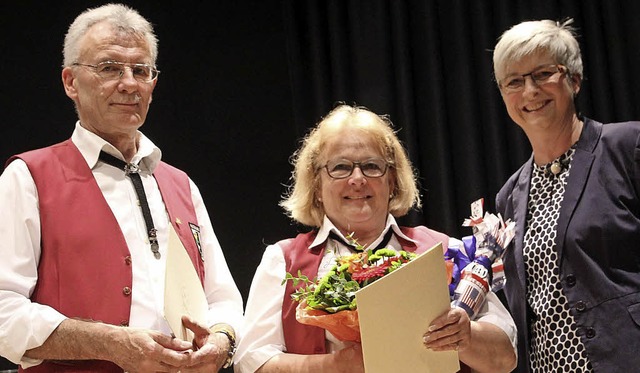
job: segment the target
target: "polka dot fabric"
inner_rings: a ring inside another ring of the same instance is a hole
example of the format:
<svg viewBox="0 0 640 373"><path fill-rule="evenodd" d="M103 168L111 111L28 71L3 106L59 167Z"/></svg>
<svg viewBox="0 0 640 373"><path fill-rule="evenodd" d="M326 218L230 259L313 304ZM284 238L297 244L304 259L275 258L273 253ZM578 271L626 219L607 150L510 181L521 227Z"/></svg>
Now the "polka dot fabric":
<svg viewBox="0 0 640 373"><path fill-rule="evenodd" d="M555 161L543 166L534 165L528 207L527 224L528 228L524 238L524 253L527 281L527 300L535 315L535 319L531 324L531 344L530 359L532 372L544 373L555 372L592 372L592 367L588 360L584 346L576 332L575 321L569 310L568 302L562 290L559 278L558 258L555 243L558 217L565 190L566 181L570 171L570 165L575 149L571 148ZM550 170L558 171L557 162L563 165L562 170L557 175ZM551 166L555 162L557 166Z"/></svg>

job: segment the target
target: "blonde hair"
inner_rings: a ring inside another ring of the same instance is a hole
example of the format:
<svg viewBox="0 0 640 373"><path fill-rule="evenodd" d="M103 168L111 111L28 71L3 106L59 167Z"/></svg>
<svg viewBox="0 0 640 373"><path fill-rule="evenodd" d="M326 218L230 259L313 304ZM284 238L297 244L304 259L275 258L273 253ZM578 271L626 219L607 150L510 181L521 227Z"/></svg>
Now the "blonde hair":
<svg viewBox="0 0 640 373"><path fill-rule="evenodd" d="M518 61L522 58L540 51L547 51L554 59L556 63L564 65L568 69L568 73L573 76L583 77L583 66L579 44L576 38L576 29L571 26L573 19L569 18L561 22L549 20L526 21L512 27L501 35L493 53L494 74L497 81L505 77L500 76L510 64Z"/></svg>
<svg viewBox="0 0 640 373"><path fill-rule="evenodd" d="M346 128L355 128L362 131L363 135L372 137L381 153L391 166L388 171L395 185L389 204L389 211L393 216L398 217L405 215L412 207L421 208L421 203L416 174L404 148L395 133L392 122L385 116L377 115L364 107L341 104L328 113L305 137L300 148L293 154L291 161L294 168L292 175L293 182L280 204L292 219L304 225L312 227L321 227L325 213L322 204L317 202L316 194L320 186L320 174L326 158L322 152L329 140Z"/></svg>

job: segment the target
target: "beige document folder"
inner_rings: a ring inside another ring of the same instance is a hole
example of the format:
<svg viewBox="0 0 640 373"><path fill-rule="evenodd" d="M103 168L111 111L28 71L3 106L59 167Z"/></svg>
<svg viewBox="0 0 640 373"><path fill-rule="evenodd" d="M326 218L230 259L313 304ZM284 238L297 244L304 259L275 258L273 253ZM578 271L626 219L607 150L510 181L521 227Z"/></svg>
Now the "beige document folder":
<svg viewBox="0 0 640 373"><path fill-rule="evenodd" d="M206 326L208 303L199 277L189 256L172 225L170 223L168 246L166 257L164 315L175 337L188 341L193 341L193 333L184 327L181 319L183 315L187 315Z"/></svg>
<svg viewBox="0 0 640 373"><path fill-rule="evenodd" d="M450 304L442 244L438 244L402 267L358 291L356 295L365 367L367 373L411 372L432 373L443 373L456 372L460 369L457 351L436 352L427 349L423 344L423 336L432 321L438 316L450 309Z"/></svg>

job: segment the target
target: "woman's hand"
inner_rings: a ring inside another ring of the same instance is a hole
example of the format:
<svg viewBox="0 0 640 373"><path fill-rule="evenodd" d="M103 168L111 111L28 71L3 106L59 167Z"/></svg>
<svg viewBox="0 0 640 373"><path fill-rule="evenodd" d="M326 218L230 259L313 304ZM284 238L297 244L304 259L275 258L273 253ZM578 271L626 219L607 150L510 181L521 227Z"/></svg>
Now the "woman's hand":
<svg viewBox="0 0 640 373"><path fill-rule="evenodd" d="M506 333L496 325L486 322L478 321L470 321L467 313L459 307L454 307L444 314L435 319L429 327L423 338L425 346L434 351L443 351L454 350L459 351L459 359L476 372L510 372L516 367L517 359L514 349Z"/></svg>
<svg viewBox="0 0 640 373"><path fill-rule="evenodd" d="M467 313L462 308L454 307L434 320L423 337L424 345L428 348L434 351L463 350L469 347L471 342L471 322Z"/></svg>
<svg viewBox="0 0 640 373"><path fill-rule="evenodd" d="M333 355L335 363L335 370L332 372L342 372L357 373L361 372L364 373L364 364L363 357L362 348L360 344L354 344L353 346L347 347L337 352Z"/></svg>

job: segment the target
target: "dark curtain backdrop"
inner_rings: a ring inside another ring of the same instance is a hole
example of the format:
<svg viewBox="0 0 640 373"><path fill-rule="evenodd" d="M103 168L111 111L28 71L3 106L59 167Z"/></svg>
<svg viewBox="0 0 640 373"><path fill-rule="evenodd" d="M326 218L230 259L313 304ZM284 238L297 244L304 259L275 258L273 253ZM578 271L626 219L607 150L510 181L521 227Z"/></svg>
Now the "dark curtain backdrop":
<svg viewBox="0 0 640 373"><path fill-rule="evenodd" d="M509 120L492 77L492 50L498 36L510 26L523 20L573 17L579 31L586 72L578 102L582 113L604 122L638 119L640 44L637 22L640 12L640 2L612 0L474 0L369 0L165 1L126 0L154 23L160 41L159 68L162 72L155 91L151 111L142 130L163 150L163 159L188 172L200 188L232 272L246 300L252 275L266 245L292 235L302 228L289 221L277 204L286 189L291 169L289 158L304 134L338 102L356 103L392 118L420 176L424 208L401 220L407 224L425 224L456 237L471 233L461 225L473 200L484 196L487 208L493 211L493 198L501 185L528 157L531 150L521 130ZM104 3L100 1L49 2L25 0L0 2L1 103L3 124L0 128L0 158L64 140L71 134L75 117L70 100L65 96L60 80L61 46L67 26L82 9Z"/></svg>
<svg viewBox="0 0 640 373"><path fill-rule="evenodd" d="M638 119L638 79L634 65L638 67L640 40L634 24L640 13L640 3L632 1L450 1L399 1L377 0L355 1L332 0L328 1L289 1L285 3L285 21L289 46L289 67L292 79L294 120L300 134L316 119L327 112L337 100L363 105L376 112L390 115L419 173L423 196L424 208L406 219L409 223L423 223L453 235L468 235L471 231L461 227L462 220L470 214L470 202L485 197L485 206L492 210L494 196L506 179L530 156L531 149L522 130L509 119L494 80L492 70L492 50L500 34L514 24L525 20L574 18L584 56L585 78L579 100L581 112L602 121Z"/></svg>

